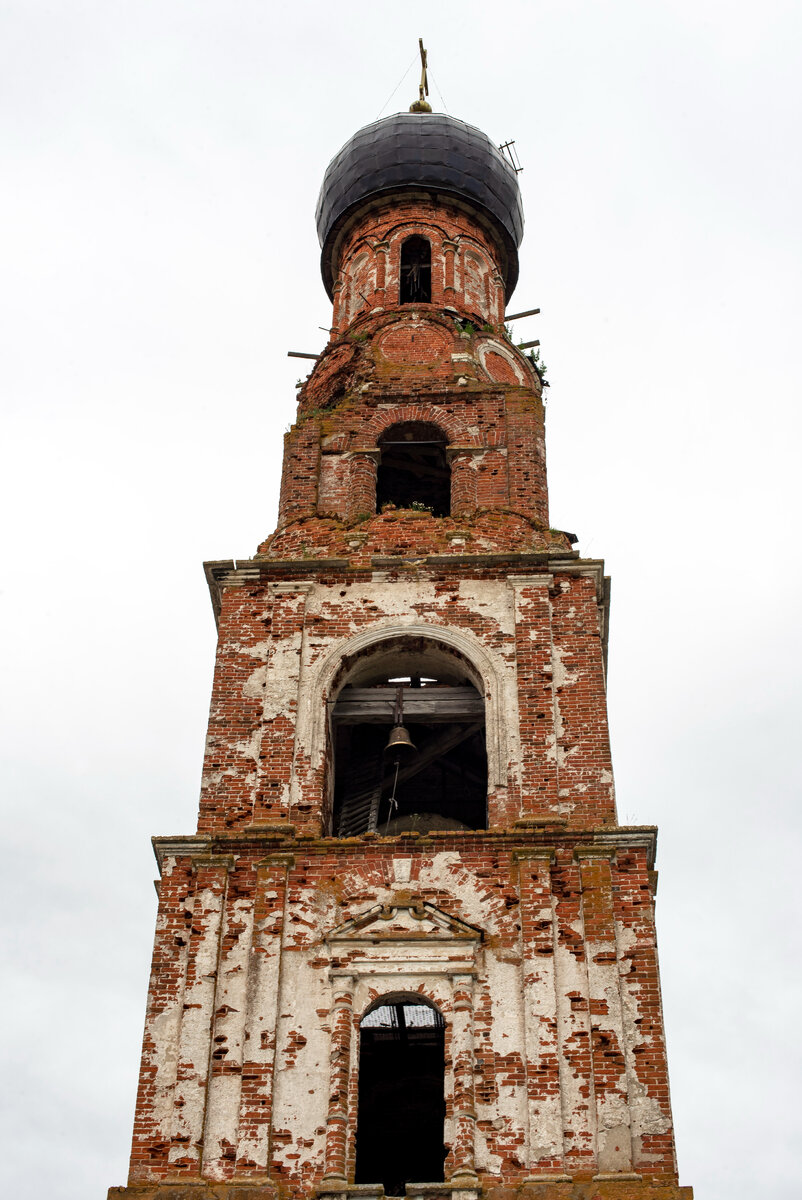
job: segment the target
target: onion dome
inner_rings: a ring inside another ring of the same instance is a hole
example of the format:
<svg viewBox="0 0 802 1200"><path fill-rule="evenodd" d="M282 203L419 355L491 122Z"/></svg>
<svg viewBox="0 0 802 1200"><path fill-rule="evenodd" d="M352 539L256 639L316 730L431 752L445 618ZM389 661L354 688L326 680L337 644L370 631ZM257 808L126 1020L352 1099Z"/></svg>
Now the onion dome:
<svg viewBox="0 0 802 1200"><path fill-rule="evenodd" d="M490 230L499 249L499 266L508 299L518 279L518 250L523 234L523 209L515 170L484 132L444 113L400 113L359 129L328 165L318 199L316 221L322 252L321 267L325 288L332 298L338 244L351 221L378 199L413 190L456 198L468 206Z"/></svg>

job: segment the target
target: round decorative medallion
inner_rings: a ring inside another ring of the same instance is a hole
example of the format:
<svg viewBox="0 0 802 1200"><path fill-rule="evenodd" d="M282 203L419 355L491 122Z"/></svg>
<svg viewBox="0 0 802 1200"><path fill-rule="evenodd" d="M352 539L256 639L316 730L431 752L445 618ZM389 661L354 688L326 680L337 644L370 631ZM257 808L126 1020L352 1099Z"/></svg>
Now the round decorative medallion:
<svg viewBox="0 0 802 1200"><path fill-rule="evenodd" d="M384 357L391 362L407 365L426 364L442 358L447 352L451 339L446 332L433 324L423 323L413 325L406 321L392 325L383 332L377 342L378 348Z"/></svg>

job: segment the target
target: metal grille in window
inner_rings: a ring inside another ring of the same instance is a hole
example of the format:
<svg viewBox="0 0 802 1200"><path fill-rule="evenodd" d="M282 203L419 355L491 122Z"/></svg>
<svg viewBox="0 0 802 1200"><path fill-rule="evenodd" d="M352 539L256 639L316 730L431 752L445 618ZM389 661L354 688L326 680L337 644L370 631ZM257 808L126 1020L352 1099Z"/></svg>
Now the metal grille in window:
<svg viewBox="0 0 802 1200"><path fill-rule="evenodd" d="M442 1028L445 1022L439 1011L428 1005L403 1003L382 1005L369 1012L361 1021L361 1027L366 1028L400 1029L402 1020L406 1027L421 1028L425 1027ZM403 1010L402 1015L398 1010Z"/></svg>

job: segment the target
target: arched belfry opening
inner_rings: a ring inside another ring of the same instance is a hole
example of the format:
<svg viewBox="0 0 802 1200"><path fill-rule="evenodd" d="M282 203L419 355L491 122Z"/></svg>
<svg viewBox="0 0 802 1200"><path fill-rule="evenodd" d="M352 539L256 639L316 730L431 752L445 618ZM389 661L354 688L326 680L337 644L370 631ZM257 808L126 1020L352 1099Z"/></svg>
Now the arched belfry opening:
<svg viewBox="0 0 802 1200"><path fill-rule="evenodd" d="M431 303L431 246L428 240L417 234L406 239L401 246L400 269L400 303Z"/></svg>
<svg viewBox="0 0 802 1200"><path fill-rule="evenodd" d="M423 422L407 422L390 426L380 437L378 444L381 455L377 469L377 513L386 505L391 504L398 508L415 508L428 512L437 517L448 516L450 512L451 477L446 452L447 438L437 426Z"/></svg>
<svg viewBox="0 0 802 1200"><path fill-rule="evenodd" d="M443 1181L444 1177L444 1123L445 1111L444 1088L444 1020L438 1009L418 996L384 996L366 1014L360 1023L359 1072L355 1180L356 1184L381 1183L387 1196L403 1196L407 1183Z"/></svg>
<svg viewBox="0 0 802 1200"><path fill-rule="evenodd" d="M485 727L485 706L476 675L459 654L427 638L401 638L385 640L373 654L367 653L352 664L331 708L331 743L333 750L333 831L336 837L349 837L371 832L392 836L412 831L484 829L487 825L487 761Z"/></svg>

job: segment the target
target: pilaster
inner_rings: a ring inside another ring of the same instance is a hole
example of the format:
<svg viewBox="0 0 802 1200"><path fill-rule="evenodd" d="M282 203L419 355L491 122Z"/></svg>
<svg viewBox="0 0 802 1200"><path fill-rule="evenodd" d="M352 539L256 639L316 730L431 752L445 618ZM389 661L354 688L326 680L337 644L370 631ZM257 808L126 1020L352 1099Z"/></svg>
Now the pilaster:
<svg viewBox="0 0 802 1200"><path fill-rule="evenodd" d="M252 939L250 948L245 1003L244 1046L240 1095L237 1171L266 1173L269 1161L272 1120L274 1066L276 1053L276 1035L288 888L288 873L294 861L288 854L272 854L260 861L256 872Z"/></svg>
<svg viewBox="0 0 802 1200"><path fill-rule="evenodd" d="M574 851L580 869L583 920L587 962L591 1040L591 1056L597 1117L597 1155L599 1172L607 1174L632 1173L632 1150L628 1101L629 1093L613 903L611 859L615 854L608 848L582 845Z"/></svg>
<svg viewBox="0 0 802 1200"><path fill-rule="evenodd" d="M333 998L331 1013L331 1043L329 1067L329 1096L326 1133L324 1187L330 1190L346 1183L348 1136L348 1107L352 1035L354 1022L353 1009L354 978L350 975L339 975L332 980Z"/></svg>
<svg viewBox="0 0 802 1200"><path fill-rule="evenodd" d="M210 1058L210 1044L215 992L219 966L220 938L228 872L234 862L230 857L210 855L195 862L195 881L182 1018L178 1041L175 1095L173 1110L171 1143L168 1159L172 1172L198 1175L200 1171Z"/></svg>
<svg viewBox="0 0 802 1200"><path fill-rule="evenodd" d="M554 958L556 934L550 871L555 852L546 848L516 851L520 905L522 956L522 988L524 1012L527 1105L529 1120L528 1169L532 1172L560 1171L564 1164L556 979Z"/></svg>

